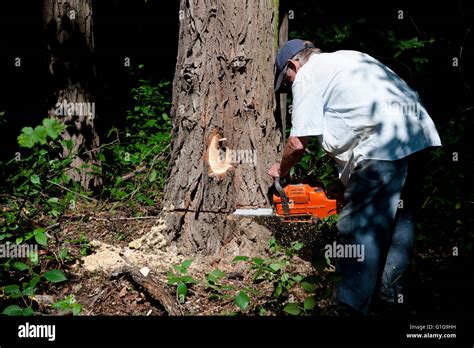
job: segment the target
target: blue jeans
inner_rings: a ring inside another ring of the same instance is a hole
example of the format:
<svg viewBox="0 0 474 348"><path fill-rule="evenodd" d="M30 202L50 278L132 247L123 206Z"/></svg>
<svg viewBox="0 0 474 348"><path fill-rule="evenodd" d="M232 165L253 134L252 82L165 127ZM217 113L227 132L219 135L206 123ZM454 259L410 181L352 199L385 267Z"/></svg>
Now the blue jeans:
<svg viewBox="0 0 474 348"><path fill-rule="evenodd" d="M421 182L416 182L417 176L412 174L413 162L417 160L417 156L411 156L397 161L365 160L359 163L352 174L344 194L345 204L338 221L338 244L345 245L364 245L364 256L363 260L353 257L340 257L336 263L336 271L342 274L342 280L336 284L335 296L336 301L345 303L364 315L368 314L370 305L374 295L378 290L383 298L390 302L396 301L401 289L400 278L408 264L415 233L414 211L417 201L417 189Z"/></svg>

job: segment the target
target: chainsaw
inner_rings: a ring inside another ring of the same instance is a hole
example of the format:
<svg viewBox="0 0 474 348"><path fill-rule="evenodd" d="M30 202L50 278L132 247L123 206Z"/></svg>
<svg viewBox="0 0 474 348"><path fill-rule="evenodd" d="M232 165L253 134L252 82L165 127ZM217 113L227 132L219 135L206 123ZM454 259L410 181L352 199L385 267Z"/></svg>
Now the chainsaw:
<svg viewBox="0 0 474 348"><path fill-rule="evenodd" d="M277 216L284 222L315 222L326 217L337 213L337 204L336 200L328 199L324 191L321 187L314 187L307 184L292 184L282 187L280 181L280 177L275 178L274 186L277 192L272 197L273 208L245 209L237 209L233 215L250 217L257 216Z"/></svg>

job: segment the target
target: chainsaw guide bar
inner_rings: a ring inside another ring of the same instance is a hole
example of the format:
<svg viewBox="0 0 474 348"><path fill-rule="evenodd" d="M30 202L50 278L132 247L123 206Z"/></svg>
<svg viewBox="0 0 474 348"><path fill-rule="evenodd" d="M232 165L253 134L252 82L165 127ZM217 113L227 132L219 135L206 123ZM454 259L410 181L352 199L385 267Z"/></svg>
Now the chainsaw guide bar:
<svg viewBox="0 0 474 348"><path fill-rule="evenodd" d="M328 199L324 191L321 187L315 187L305 184L294 184L288 185L282 188L279 177L277 177L274 184L278 194L273 194L273 208L245 209L237 209L232 215L247 217L270 216L277 216L284 222L307 222L311 223L316 222L323 218L337 213L337 205L336 200Z"/></svg>

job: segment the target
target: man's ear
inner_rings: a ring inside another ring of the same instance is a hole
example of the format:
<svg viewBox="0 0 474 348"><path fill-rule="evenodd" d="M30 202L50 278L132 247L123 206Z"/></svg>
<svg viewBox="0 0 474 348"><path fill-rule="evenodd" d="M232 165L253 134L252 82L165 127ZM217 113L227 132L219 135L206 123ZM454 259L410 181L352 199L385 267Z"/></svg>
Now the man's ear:
<svg viewBox="0 0 474 348"><path fill-rule="evenodd" d="M298 61L291 59L289 61L288 59L288 64L289 68L295 71L295 72L299 72L298 71L301 67L300 63Z"/></svg>

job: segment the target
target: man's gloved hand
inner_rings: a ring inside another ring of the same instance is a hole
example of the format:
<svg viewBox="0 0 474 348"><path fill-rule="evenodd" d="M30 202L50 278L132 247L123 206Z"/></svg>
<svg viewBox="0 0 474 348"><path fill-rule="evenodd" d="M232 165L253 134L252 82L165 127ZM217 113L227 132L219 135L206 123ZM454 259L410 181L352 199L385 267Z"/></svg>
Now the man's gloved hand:
<svg viewBox="0 0 474 348"><path fill-rule="evenodd" d="M283 176L281 174L280 167L280 163L275 163L275 165L274 163L268 172L268 176L269 174L274 180L277 177Z"/></svg>

